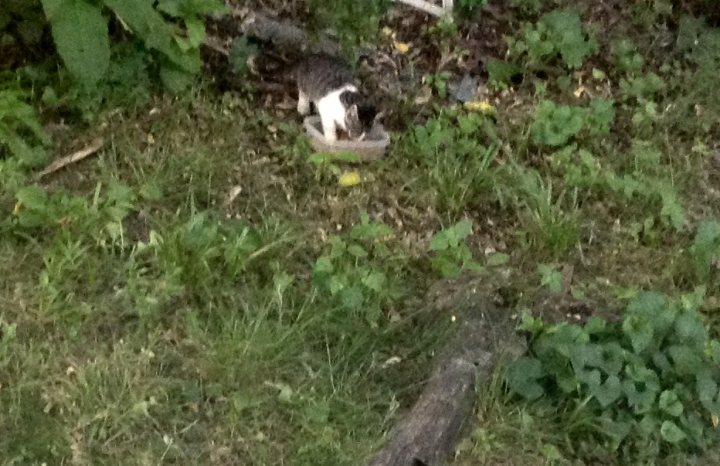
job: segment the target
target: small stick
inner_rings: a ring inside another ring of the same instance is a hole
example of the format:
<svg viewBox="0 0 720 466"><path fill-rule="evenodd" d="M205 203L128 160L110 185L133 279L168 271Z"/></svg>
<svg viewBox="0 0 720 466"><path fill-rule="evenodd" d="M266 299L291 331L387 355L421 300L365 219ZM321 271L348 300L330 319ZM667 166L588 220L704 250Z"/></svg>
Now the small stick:
<svg viewBox="0 0 720 466"><path fill-rule="evenodd" d="M100 137L92 141L90 145L70 155L61 158L54 161L35 177L40 178L57 171L69 165L77 162L97 152L104 144L104 139Z"/></svg>
<svg viewBox="0 0 720 466"><path fill-rule="evenodd" d="M203 41L203 45L227 57L229 56L230 52L220 43L219 39L213 36L207 35Z"/></svg>

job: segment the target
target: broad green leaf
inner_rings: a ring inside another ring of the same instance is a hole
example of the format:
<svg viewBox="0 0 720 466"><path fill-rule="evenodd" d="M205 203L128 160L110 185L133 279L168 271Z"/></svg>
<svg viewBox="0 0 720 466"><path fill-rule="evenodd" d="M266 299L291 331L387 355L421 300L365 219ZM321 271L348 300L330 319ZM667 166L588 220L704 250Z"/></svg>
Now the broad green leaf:
<svg viewBox="0 0 720 466"><path fill-rule="evenodd" d="M354 310L358 310L361 309L365 300L364 295L362 289L357 286L352 286L342 290L341 295L341 301L346 308Z"/></svg>
<svg viewBox="0 0 720 466"><path fill-rule="evenodd" d="M591 394L594 395L603 407L607 407L617 400L622 394L622 388L621 383L618 377L614 375L612 375L607 378L605 382L591 389Z"/></svg>
<svg viewBox="0 0 720 466"><path fill-rule="evenodd" d="M708 371L704 371L696 375L696 392L701 403L711 414L720 415L720 395L717 382L713 379L712 374Z"/></svg>
<svg viewBox="0 0 720 466"><path fill-rule="evenodd" d="M320 256L316 261L314 268L314 274L329 274L334 271L334 267L330 259L325 256Z"/></svg>
<svg viewBox="0 0 720 466"><path fill-rule="evenodd" d="M347 288L348 282L347 278L343 275L331 275L328 281L329 290L331 295L335 295L339 293Z"/></svg>
<svg viewBox="0 0 720 466"><path fill-rule="evenodd" d="M624 319L622 326L622 330L628 337L635 353L640 353L646 349L650 344L652 342L654 333L652 325L648 321L647 319L637 315L630 315Z"/></svg>
<svg viewBox="0 0 720 466"><path fill-rule="evenodd" d="M347 248L347 252L354 257L359 258L364 258L368 257L368 254L366 250L361 246L357 244L350 244Z"/></svg>
<svg viewBox="0 0 720 466"><path fill-rule="evenodd" d="M459 276L462 270L461 266L456 261L451 259L446 256L442 255L431 258L431 263L434 269L438 270L444 278L454 278Z"/></svg>
<svg viewBox="0 0 720 466"><path fill-rule="evenodd" d="M16 193L17 200L26 208L36 210L45 210L48 206L48 195L44 190L37 186L33 185L22 188Z"/></svg>
<svg viewBox="0 0 720 466"><path fill-rule="evenodd" d="M674 423L671 421L664 421L661 426L660 432L661 436L666 442L671 443L678 443L683 440L687 437L685 433Z"/></svg>
<svg viewBox="0 0 720 466"><path fill-rule="evenodd" d="M175 40L174 32L172 27L153 6L153 2L145 0L102 0L105 4L117 15L126 26L144 42L147 47L158 51L164 55L176 66L187 74L192 75L200 71L201 63L198 51L184 52ZM178 71L167 66L163 66L164 73L163 82L174 87L171 89L178 89L187 84L189 80Z"/></svg>
<svg viewBox="0 0 720 466"><path fill-rule="evenodd" d="M617 342L609 342L601 345L601 359L598 366L609 375L618 375L623 368L625 351Z"/></svg>
<svg viewBox="0 0 720 466"><path fill-rule="evenodd" d="M511 390L529 400L533 400L542 396L544 392L543 388L538 382L545 374L540 361L534 358L526 357L522 357L511 363L507 369L505 376L509 387Z"/></svg>
<svg viewBox="0 0 720 466"><path fill-rule="evenodd" d="M614 445L619 445L630 433L632 429L632 423L618 420L614 420L608 416L603 415L599 420L603 432L612 439Z"/></svg>
<svg viewBox="0 0 720 466"><path fill-rule="evenodd" d="M683 342L691 346L702 346L708 337L707 332L703 324L700 320L698 314L689 312L684 312L678 316L675 322L675 331L678 338Z"/></svg>
<svg viewBox="0 0 720 466"><path fill-rule="evenodd" d="M608 324L606 320L602 318L596 316L592 316L585 324L585 329L587 333L592 335L604 332L608 326Z"/></svg>
<svg viewBox="0 0 720 466"><path fill-rule="evenodd" d="M665 390L660 394L659 401L659 408L669 415L675 417L677 417L681 415L683 411L683 405L674 391L670 390Z"/></svg>
<svg viewBox="0 0 720 466"><path fill-rule="evenodd" d="M627 315L633 315L642 317L644 321L652 325L656 335L664 336L672 327L677 314L677 310L675 306L666 299L663 295L653 292L644 292L640 294L628 304L627 311Z"/></svg>
<svg viewBox="0 0 720 466"><path fill-rule="evenodd" d="M720 256L720 222L713 221L704 221L698 228L693 244L691 248L691 252L697 264L698 275L704 280L708 276L712 262L716 258Z"/></svg>
<svg viewBox="0 0 720 466"><path fill-rule="evenodd" d="M160 67L160 77L165 87L170 91L174 93L179 93L190 87L194 81L194 74L172 63L167 63Z"/></svg>
<svg viewBox="0 0 720 466"><path fill-rule="evenodd" d="M110 51L107 20L103 15L100 7L85 0L43 0L43 5L50 23L53 37L57 50L67 68L76 80L91 86L98 82L105 74L109 65Z"/></svg>
<svg viewBox="0 0 720 466"><path fill-rule="evenodd" d="M385 275L381 272L371 272L362 279L362 283L368 288L376 292L381 292L385 283Z"/></svg>
<svg viewBox="0 0 720 466"><path fill-rule="evenodd" d="M504 253L495 253L488 257L487 262L487 266L498 266L506 264L509 260L510 256Z"/></svg>
<svg viewBox="0 0 720 466"><path fill-rule="evenodd" d="M550 291L554 293L559 293L562 289L562 274L553 267L549 265L545 264L538 264L538 272L541 277L541 286L545 287Z"/></svg>
<svg viewBox="0 0 720 466"><path fill-rule="evenodd" d="M667 350L676 372L681 375L694 375L701 371L705 365L702 358L702 353L695 348L684 345L673 345Z"/></svg>
<svg viewBox="0 0 720 466"><path fill-rule="evenodd" d="M589 129L594 134L607 134L610 130L612 124L614 120L615 116L614 102L612 100L604 99L593 99L590 104L590 112L588 120Z"/></svg>
<svg viewBox="0 0 720 466"><path fill-rule="evenodd" d="M658 392L648 389L641 384L637 384L630 380L624 380L622 383L623 391L628 400L628 404L636 414L643 414L648 412L653 408Z"/></svg>

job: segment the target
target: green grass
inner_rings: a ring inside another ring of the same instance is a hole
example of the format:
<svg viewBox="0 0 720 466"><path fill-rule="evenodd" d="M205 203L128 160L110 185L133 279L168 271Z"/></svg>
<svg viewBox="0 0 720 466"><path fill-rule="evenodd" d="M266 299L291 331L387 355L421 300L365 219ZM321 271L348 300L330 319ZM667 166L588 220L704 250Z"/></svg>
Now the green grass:
<svg viewBox="0 0 720 466"><path fill-rule="evenodd" d="M515 33L528 44L513 57L520 70L549 70L547 82L531 76L511 93L499 94L494 117L437 102L430 118L395 133L388 159L357 167L365 181L352 189L340 187L333 170L307 160L312 153L297 118L274 115L249 94L216 94L207 82L182 97L155 97L145 104L101 111L91 125L76 122L54 136L53 154L69 154L99 134L107 141L98 154L35 183L29 166L10 151L0 157L0 464L244 464L361 465L417 396L451 325L446 309L464 301L475 287L501 294L513 315L533 306L535 297L562 291L600 303L592 310L605 316L642 290L657 290L675 297L706 286L702 310L713 336L717 334L719 237L712 219L720 218L716 137L720 107L706 78L720 67L715 56L685 39L668 53L650 48L656 24L651 21L629 39L622 28L577 51L566 41L543 48L527 28ZM550 399L526 403L506 392L500 373L478 396L478 407L454 461L458 465L711 464L719 459L652 445L639 452L614 451L598 433L596 420L584 409L560 413ZM684 22L684 35L710 47L717 40L717 30ZM593 95L576 94L575 59L583 61L583 84ZM532 11L551 11L553 2L517 2ZM574 269L569 291L562 286L564 266ZM570 17L553 15L553 31ZM6 125L22 135L23 128L8 118ZM425 291L439 290L435 302Z"/></svg>

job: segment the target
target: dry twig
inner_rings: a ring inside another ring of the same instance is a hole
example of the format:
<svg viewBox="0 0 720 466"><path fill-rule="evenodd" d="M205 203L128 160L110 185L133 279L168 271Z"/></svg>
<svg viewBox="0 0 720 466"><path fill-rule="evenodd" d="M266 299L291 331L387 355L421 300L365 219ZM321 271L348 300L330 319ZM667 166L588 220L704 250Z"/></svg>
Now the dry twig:
<svg viewBox="0 0 720 466"><path fill-rule="evenodd" d="M38 179L47 175L55 172L71 164L78 162L95 153L104 145L104 140L101 136L92 141L90 145L74 153L56 160L54 161L43 170L36 175Z"/></svg>

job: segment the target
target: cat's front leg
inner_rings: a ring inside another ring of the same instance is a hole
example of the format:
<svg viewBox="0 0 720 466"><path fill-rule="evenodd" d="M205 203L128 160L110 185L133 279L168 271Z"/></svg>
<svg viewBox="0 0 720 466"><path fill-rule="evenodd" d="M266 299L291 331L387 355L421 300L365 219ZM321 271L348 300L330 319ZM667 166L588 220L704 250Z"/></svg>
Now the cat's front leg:
<svg viewBox="0 0 720 466"><path fill-rule="evenodd" d="M323 132L325 138L327 142L335 142L337 139L337 130L335 121L331 118L322 118L322 122Z"/></svg>
<svg viewBox="0 0 720 466"><path fill-rule="evenodd" d="M307 115L310 111L310 102L307 96L303 91L299 91L298 97L297 110L300 115Z"/></svg>

